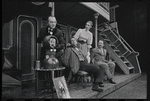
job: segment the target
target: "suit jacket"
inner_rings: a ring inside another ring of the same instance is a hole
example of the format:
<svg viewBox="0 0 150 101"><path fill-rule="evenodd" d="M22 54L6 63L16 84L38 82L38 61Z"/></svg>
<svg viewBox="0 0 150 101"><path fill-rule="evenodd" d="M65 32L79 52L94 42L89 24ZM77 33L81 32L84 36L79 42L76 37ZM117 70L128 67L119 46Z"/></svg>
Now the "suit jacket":
<svg viewBox="0 0 150 101"><path fill-rule="evenodd" d="M94 63L96 61L100 61L104 62L104 60L108 60L109 56L109 55L106 49L103 49L103 55L102 52L98 49L100 48L94 48L93 50L92 48L91 57L91 62Z"/></svg>
<svg viewBox="0 0 150 101"><path fill-rule="evenodd" d="M45 36L50 35L48 32L48 26L46 26L42 28L41 27L39 35L37 39L37 43L41 43L45 37ZM65 44L65 39L64 41L63 35L61 30L57 28L56 27L53 31L53 35L58 38L59 42L59 44Z"/></svg>
<svg viewBox="0 0 150 101"><path fill-rule="evenodd" d="M78 71L80 67L80 65L79 58L77 54L78 54L78 52L75 48L71 47L70 47L66 49L62 59L62 63L63 62L65 66L70 67L74 75L75 74L78 72ZM80 49L79 49L82 53L83 54L82 50ZM84 57L86 61L87 61L85 57Z"/></svg>

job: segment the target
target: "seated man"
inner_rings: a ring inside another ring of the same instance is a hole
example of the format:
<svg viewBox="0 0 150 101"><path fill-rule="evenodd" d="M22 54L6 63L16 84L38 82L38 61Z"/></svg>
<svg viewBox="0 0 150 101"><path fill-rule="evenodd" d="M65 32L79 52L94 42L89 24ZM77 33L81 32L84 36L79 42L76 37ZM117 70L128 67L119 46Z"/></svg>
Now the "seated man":
<svg viewBox="0 0 150 101"><path fill-rule="evenodd" d="M102 72L103 71L105 72L103 73L102 74L104 79L104 73L105 73L110 83L115 84L117 83L113 81L113 77L115 69L115 63L111 60L106 60L106 57L109 57L109 55L107 51L105 51L107 50L102 47L104 47L104 43L101 39L100 41L99 39L98 46L99 47L92 49L91 55L91 59L93 64L97 64Z"/></svg>
<svg viewBox="0 0 150 101"><path fill-rule="evenodd" d="M77 48L77 40L74 38L72 38L71 41L71 46L67 48L66 49L62 60L65 66L69 68L70 68L74 75L75 74L80 70L81 71L85 71L94 76L94 80L92 90L98 91L102 91L102 89L100 89L99 84L101 84L102 83L101 72L98 66L93 64L89 64L86 59L86 58L83 54L82 50Z"/></svg>

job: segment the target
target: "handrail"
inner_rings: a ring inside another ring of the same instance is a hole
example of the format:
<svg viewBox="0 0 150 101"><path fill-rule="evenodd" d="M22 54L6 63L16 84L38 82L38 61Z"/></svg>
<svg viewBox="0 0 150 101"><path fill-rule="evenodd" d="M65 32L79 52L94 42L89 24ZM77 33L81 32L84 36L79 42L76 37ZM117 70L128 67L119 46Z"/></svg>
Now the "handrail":
<svg viewBox="0 0 150 101"><path fill-rule="evenodd" d="M109 2L95 2L102 7L109 12L110 4Z"/></svg>
<svg viewBox="0 0 150 101"><path fill-rule="evenodd" d="M110 7L110 9L114 9L119 7L119 5L115 5L115 6Z"/></svg>
<svg viewBox="0 0 150 101"><path fill-rule="evenodd" d="M135 52L132 47L123 38L119 33L117 33L117 31L115 29L113 29L113 27L110 24L107 23L107 24L109 27L108 27L110 31L118 38L120 42L123 44L123 45L129 52ZM112 29L114 30L112 31ZM115 33L113 31L115 31ZM117 33L117 35L115 33ZM117 36L117 35L119 35ZM111 27L111 28L110 27ZM119 37L118 37L119 36Z"/></svg>

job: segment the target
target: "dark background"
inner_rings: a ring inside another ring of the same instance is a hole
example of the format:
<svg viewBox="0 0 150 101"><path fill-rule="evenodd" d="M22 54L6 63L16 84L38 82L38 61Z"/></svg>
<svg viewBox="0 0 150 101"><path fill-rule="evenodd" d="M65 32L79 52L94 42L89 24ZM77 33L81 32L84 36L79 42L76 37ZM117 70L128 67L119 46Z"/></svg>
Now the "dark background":
<svg viewBox="0 0 150 101"><path fill-rule="evenodd" d="M111 3L111 5L109 6L119 5L118 9L117 7L116 10L116 20L118 23L118 27L119 33L129 44L135 51L139 52L139 57L138 55L139 62L142 72L148 72L146 71L150 69L149 68L148 63L150 63L148 57L148 56L150 52L148 50L149 46L148 44L148 40L150 40L148 36L149 32L148 34L148 4L150 3L144 2L128 2L130 3L122 2L114 2L116 3Z"/></svg>

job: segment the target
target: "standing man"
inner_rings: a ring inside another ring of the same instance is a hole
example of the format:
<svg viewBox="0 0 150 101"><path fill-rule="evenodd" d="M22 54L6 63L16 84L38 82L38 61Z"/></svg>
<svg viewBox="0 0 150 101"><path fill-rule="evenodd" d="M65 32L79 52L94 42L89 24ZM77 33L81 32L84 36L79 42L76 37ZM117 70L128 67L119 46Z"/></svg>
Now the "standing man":
<svg viewBox="0 0 150 101"><path fill-rule="evenodd" d="M111 60L109 55L106 49L102 48L104 47L104 41L103 40L99 40L98 45L98 47L93 49L92 50L91 55L91 59L93 64L97 64L99 66L100 70L101 70L105 73L107 77L109 82L113 84L115 84L117 83L113 81L113 77L115 69L115 63ZM104 74L103 77L104 79Z"/></svg>
<svg viewBox="0 0 150 101"><path fill-rule="evenodd" d="M40 59L41 63L42 63L45 58L45 56L46 50L44 46L43 48L43 41L45 37L49 35L53 35L53 36L57 37L58 41L58 42L55 48L56 48L56 57L59 61L61 57L63 51L62 51L65 46L65 41L63 37L62 31L56 27L57 21L55 17L53 16L49 16L48 18L48 22L47 26L44 27L40 29L40 31L39 35L37 39L37 43L40 43L41 45Z"/></svg>

